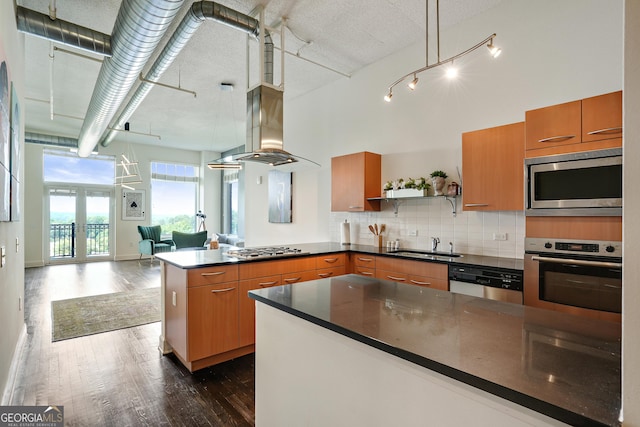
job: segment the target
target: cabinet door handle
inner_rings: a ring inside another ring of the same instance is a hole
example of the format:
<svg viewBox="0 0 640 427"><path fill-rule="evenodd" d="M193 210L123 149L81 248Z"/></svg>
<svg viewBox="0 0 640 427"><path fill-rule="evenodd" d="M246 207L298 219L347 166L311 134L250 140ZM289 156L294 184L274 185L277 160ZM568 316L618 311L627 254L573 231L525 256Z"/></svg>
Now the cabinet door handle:
<svg viewBox="0 0 640 427"><path fill-rule="evenodd" d="M328 277L333 275L333 272L329 272L327 273L318 273L318 276L323 277Z"/></svg>
<svg viewBox="0 0 640 427"><path fill-rule="evenodd" d="M539 143L553 142L562 141L574 138L577 136L575 135L566 135L562 136L557 136L545 138L538 140Z"/></svg>
<svg viewBox="0 0 640 427"><path fill-rule="evenodd" d="M387 275L387 278L394 281L406 281L406 278L396 277L391 276Z"/></svg>
<svg viewBox="0 0 640 427"><path fill-rule="evenodd" d="M278 281L273 281L269 282L262 282L258 284L258 285L262 287L265 286L269 286L274 285L278 283Z"/></svg>
<svg viewBox="0 0 640 427"><path fill-rule="evenodd" d="M301 277L297 277L295 278L288 278L284 279L284 281L289 283L293 283L297 282L301 280Z"/></svg>
<svg viewBox="0 0 640 427"><path fill-rule="evenodd" d="M364 207L360 206L349 206L348 209L361 209Z"/></svg>
<svg viewBox="0 0 640 427"><path fill-rule="evenodd" d="M466 207L485 207L489 206L489 204L483 203L470 203L463 205Z"/></svg>
<svg viewBox="0 0 640 427"><path fill-rule="evenodd" d="M426 282L418 281L412 279L410 282L417 285L426 286L431 286L431 284L430 282Z"/></svg>
<svg viewBox="0 0 640 427"><path fill-rule="evenodd" d="M227 273L224 271L219 271L217 272L205 273L201 273L202 276L215 276Z"/></svg>
<svg viewBox="0 0 640 427"><path fill-rule="evenodd" d="M211 290L211 293L219 293L231 291L237 289L234 287L230 288L215 290Z"/></svg>
<svg viewBox="0 0 640 427"><path fill-rule="evenodd" d="M608 134L610 134L621 133L623 129L622 127L610 127L612 128L608 128L596 130L586 133L589 135Z"/></svg>
<svg viewBox="0 0 640 427"><path fill-rule="evenodd" d="M367 276L373 275L373 273L365 271L359 271L358 274L359 274Z"/></svg>
<svg viewBox="0 0 640 427"><path fill-rule="evenodd" d="M371 262L374 260L371 258L365 258L359 257L357 259L360 261L367 262Z"/></svg>
<svg viewBox="0 0 640 427"><path fill-rule="evenodd" d="M326 258L323 260L327 263L334 263L338 261L338 258Z"/></svg>

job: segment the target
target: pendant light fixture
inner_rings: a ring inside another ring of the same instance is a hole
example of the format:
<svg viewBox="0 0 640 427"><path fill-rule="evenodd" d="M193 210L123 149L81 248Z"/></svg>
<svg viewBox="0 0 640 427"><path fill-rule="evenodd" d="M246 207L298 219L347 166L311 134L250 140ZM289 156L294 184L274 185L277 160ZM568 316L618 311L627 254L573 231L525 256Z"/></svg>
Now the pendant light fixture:
<svg viewBox="0 0 640 427"><path fill-rule="evenodd" d="M439 8L439 0L436 0L436 20L437 62L433 64L429 64L429 55L428 48L429 42L428 38L429 34L429 16L428 12L429 4L429 0L426 0L426 47L425 51L426 61L426 65L423 67L408 73L398 79L390 85L387 92L384 97L385 102L390 102L393 96L393 88L410 77L414 77L407 85L412 92L417 86L418 82L418 74L445 64L451 64L447 72L447 77L453 78L458 74L453 65L454 61L478 49L484 45L486 45L492 58L497 58L501 53L501 49L493 44L496 32L475 45L464 51L444 60L440 60L440 41Z"/></svg>
<svg viewBox="0 0 640 427"><path fill-rule="evenodd" d="M115 178L115 185L132 191L136 190L134 186L142 183L138 162L131 144L127 145L126 153L122 153L116 164L118 171ZM127 122L125 129L129 130Z"/></svg>

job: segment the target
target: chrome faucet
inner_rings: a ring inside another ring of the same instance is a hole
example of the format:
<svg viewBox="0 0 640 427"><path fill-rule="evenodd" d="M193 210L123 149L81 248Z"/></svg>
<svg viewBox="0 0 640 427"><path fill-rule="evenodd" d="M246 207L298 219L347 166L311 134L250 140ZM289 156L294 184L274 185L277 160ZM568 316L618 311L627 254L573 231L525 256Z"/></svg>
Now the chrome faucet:
<svg viewBox="0 0 640 427"><path fill-rule="evenodd" d="M431 242L432 246L431 248L432 252L436 252L437 251L437 247L440 242L440 239L436 237L431 237Z"/></svg>

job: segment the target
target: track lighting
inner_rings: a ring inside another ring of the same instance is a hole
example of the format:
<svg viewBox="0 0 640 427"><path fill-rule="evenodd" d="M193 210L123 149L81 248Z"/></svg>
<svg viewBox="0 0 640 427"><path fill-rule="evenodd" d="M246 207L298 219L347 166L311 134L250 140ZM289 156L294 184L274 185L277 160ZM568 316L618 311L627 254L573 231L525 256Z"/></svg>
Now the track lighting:
<svg viewBox="0 0 640 427"><path fill-rule="evenodd" d="M437 28L436 32L437 50L437 62L433 64L429 64L429 54L428 50L429 42L428 38L429 30L429 18L428 14L429 4L429 0L426 0L426 52L425 56L427 65L419 69L413 71L401 77L389 86L388 92L384 97L385 102L390 102L393 95L392 91L395 86L413 76L413 80L406 85L413 91L417 85L418 79L417 74L445 64L453 64L453 61L474 51L485 45L489 50L491 55L495 58L500 55L501 49L493 45L493 41L496 36L495 33L468 49L449 58L442 60L440 59L439 0L436 0L436 20ZM457 77L457 71L452 65L446 72L447 77L452 78Z"/></svg>
<svg viewBox="0 0 640 427"><path fill-rule="evenodd" d="M452 79L456 78L458 74L458 71L456 67L452 64L447 68L446 72L446 76L447 78Z"/></svg>
<svg viewBox="0 0 640 427"><path fill-rule="evenodd" d="M488 48L490 53L493 58L497 58L501 53L502 52L501 48L497 47L498 46L493 45L493 38L491 38L491 39L487 45L487 49Z"/></svg>
<svg viewBox="0 0 640 427"><path fill-rule="evenodd" d="M409 83L408 84L409 89L414 90L416 87L418 82L418 78L415 73L414 75L414 79Z"/></svg>

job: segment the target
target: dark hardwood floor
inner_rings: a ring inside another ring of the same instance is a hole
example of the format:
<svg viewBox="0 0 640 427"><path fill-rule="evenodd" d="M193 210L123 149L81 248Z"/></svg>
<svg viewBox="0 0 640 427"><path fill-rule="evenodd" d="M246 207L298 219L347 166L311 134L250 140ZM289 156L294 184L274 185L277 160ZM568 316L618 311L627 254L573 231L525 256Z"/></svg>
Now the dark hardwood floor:
<svg viewBox="0 0 640 427"><path fill-rule="evenodd" d="M254 403L254 356L250 355L190 374L172 355L162 356L158 350L160 322L147 325L51 343L51 301L69 298L160 286L160 263L145 260L61 265L25 269L25 312L28 336L20 361L15 390L11 401L11 405L64 405L66 426L248 426L255 424Z"/></svg>

